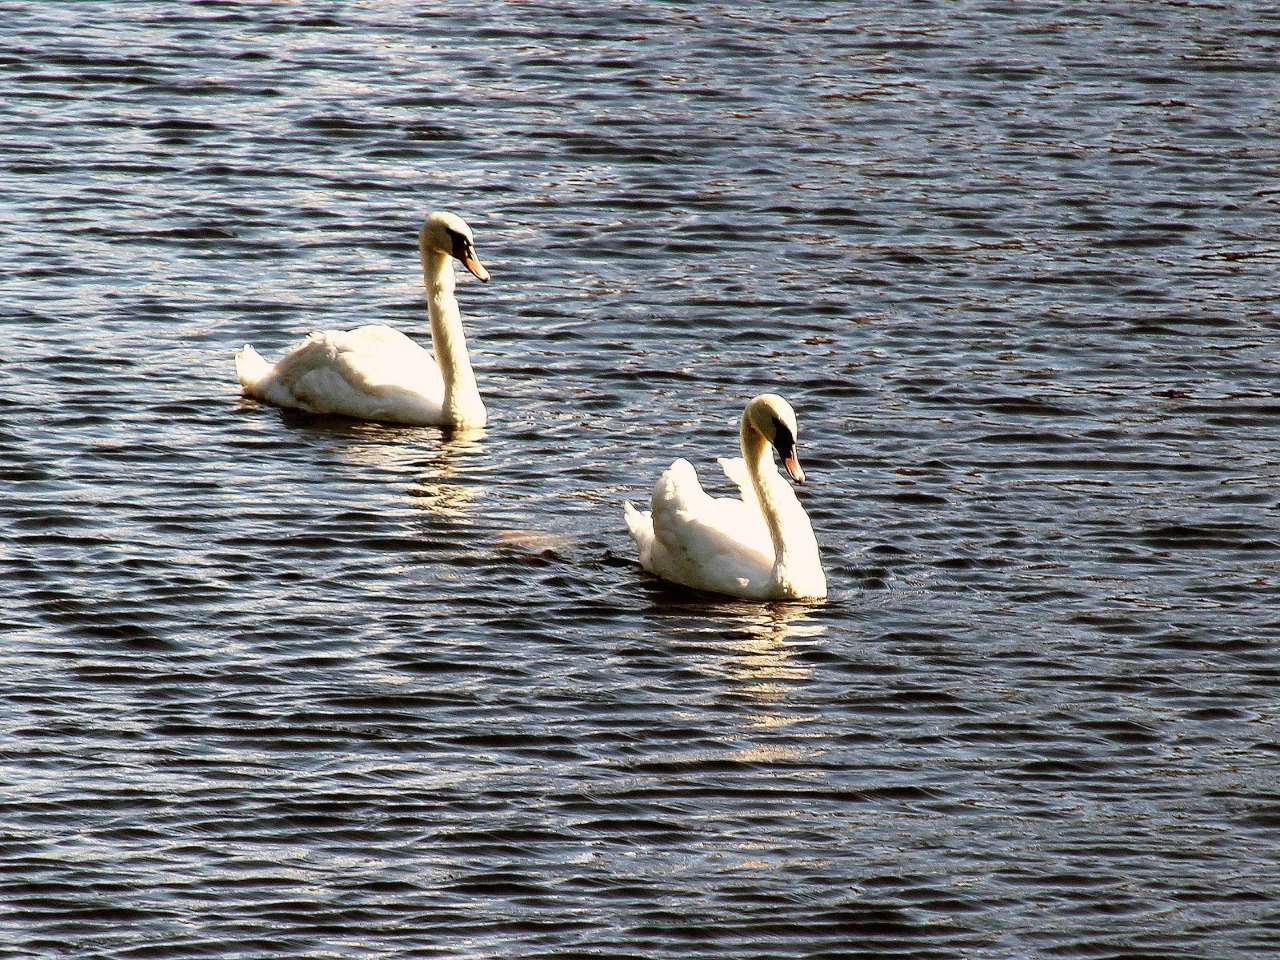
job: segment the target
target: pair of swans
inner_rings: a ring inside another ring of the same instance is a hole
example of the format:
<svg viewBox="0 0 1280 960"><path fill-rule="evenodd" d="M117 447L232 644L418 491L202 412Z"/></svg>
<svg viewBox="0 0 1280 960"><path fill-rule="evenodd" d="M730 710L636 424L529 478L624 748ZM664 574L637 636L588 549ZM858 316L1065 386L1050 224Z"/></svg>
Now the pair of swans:
<svg viewBox="0 0 1280 960"><path fill-rule="evenodd" d="M743 499L713 498L705 493L690 462L679 458L655 482L649 512L624 504L625 519L645 570L665 579L693 588L755 600L820 599L828 592L811 523L793 491L773 467L772 451L777 451L789 476L799 485L804 480L796 449L798 431L795 413L784 398L768 393L750 401L740 424L741 458L719 460L727 477L739 488ZM484 427L487 418L468 355L455 289L454 259L483 282L490 276L476 254L472 229L457 215L437 211L423 225L419 239L434 356L405 335L384 325L314 333L272 367L248 344L236 354L236 367L245 395L280 406L380 421L469 429Z"/></svg>

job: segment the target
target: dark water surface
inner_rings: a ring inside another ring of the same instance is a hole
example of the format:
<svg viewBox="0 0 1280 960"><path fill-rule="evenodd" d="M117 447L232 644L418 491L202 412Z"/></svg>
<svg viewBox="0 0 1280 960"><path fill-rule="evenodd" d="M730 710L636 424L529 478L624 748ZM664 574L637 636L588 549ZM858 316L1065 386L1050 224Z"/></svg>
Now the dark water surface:
<svg viewBox="0 0 1280 960"><path fill-rule="evenodd" d="M1259 958L1280 956L1280 315L1280 15L1272 3L534 4L0 3L0 526L0 761L0 956L13 957ZM693 460L710 486L746 398L771 389L798 408L811 483L801 492L823 546L834 597L818 606L740 604L673 592L638 573L619 512L677 455ZM469 219L495 282L459 288L492 427L481 440L286 413L239 399L230 355L248 341L272 358L310 329L385 321L427 338L414 231L426 211L443 206Z"/></svg>

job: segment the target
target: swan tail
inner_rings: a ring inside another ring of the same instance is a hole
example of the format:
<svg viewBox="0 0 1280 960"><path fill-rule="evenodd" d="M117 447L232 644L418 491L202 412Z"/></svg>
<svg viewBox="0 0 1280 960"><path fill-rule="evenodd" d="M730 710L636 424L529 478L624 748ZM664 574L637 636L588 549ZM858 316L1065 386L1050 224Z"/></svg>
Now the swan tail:
<svg viewBox="0 0 1280 960"><path fill-rule="evenodd" d="M642 566L648 567L650 560L654 538L654 529L651 515L648 511L640 512L628 500L624 505L624 516L631 536L639 549L640 559Z"/></svg>
<svg viewBox="0 0 1280 960"><path fill-rule="evenodd" d="M246 345L235 353L235 363L238 376L244 392L251 396L261 396L261 386L264 380L270 375L272 368L251 345Z"/></svg>

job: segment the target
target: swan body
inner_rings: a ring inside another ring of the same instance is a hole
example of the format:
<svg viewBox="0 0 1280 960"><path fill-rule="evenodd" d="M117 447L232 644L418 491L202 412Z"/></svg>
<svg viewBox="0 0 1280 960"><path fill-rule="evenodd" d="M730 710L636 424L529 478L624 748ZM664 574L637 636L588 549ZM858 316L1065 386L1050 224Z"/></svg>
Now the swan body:
<svg viewBox="0 0 1280 960"><path fill-rule="evenodd" d="M796 420L790 405L778 395L765 394L752 400L743 414L740 433L742 458L719 460L724 473L739 489L743 498L713 498L704 491L691 463L677 459L658 479L652 493L651 510L642 512L627 502L623 509L631 536L637 544L642 567L661 578L693 588L755 600L820 599L827 596L827 586L812 526L795 493L774 467L770 450L776 447L790 476L800 484L804 478L795 450Z"/></svg>
<svg viewBox="0 0 1280 960"><path fill-rule="evenodd" d="M428 351L403 334L379 323L348 331L323 331L312 334L273 366L248 344L234 358L244 394L280 406L388 422L466 428L484 427L486 416L467 351L459 308L454 294L455 278L450 258L455 258L484 282L490 277L475 253L471 228L458 216L438 211L427 218L419 237L434 353Z"/></svg>

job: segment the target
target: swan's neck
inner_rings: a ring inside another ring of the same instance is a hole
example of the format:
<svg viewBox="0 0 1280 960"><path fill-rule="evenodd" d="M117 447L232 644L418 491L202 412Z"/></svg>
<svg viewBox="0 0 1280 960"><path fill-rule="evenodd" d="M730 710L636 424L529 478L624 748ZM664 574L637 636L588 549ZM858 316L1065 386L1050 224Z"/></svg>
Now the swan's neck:
<svg viewBox="0 0 1280 960"><path fill-rule="evenodd" d="M787 545L781 512L776 493L776 471L773 466L770 445L744 414L740 432L741 450L771 538L775 554L775 573L787 563Z"/></svg>
<svg viewBox="0 0 1280 960"><path fill-rule="evenodd" d="M422 250L422 258L433 349L444 383L444 415L456 426L483 426L485 415L468 353L459 307L455 295L455 274L448 255L432 250Z"/></svg>

